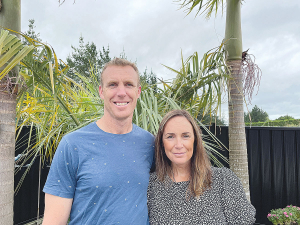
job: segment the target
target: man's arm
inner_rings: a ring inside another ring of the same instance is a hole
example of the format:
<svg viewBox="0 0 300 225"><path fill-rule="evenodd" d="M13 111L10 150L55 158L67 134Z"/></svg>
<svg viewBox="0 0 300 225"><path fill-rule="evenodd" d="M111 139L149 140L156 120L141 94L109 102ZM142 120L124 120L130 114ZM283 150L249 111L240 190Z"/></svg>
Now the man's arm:
<svg viewBox="0 0 300 225"><path fill-rule="evenodd" d="M45 211L44 215L43 224L41 225L66 225L69 217L72 205L73 199L64 198L56 196L49 194L45 193Z"/></svg>

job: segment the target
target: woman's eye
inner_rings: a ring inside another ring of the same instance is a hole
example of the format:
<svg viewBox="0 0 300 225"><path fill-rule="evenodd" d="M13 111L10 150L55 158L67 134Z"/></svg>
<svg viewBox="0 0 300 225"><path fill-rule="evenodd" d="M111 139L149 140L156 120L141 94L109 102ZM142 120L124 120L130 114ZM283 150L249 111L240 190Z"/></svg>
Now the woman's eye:
<svg viewBox="0 0 300 225"><path fill-rule="evenodd" d="M191 135L185 135L182 137L187 138L191 137L189 136Z"/></svg>
<svg viewBox="0 0 300 225"><path fill-rule="evenodd" d="M169 139L173 138L173 136L168 136L165 138Z"/></svg>

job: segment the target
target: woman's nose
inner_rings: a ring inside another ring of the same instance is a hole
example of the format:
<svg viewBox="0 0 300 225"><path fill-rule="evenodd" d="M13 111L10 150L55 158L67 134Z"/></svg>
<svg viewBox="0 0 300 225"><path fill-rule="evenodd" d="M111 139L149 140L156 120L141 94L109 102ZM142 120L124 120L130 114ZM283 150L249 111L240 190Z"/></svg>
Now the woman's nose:
<svg viewBox="0 0 300 225"><path fill-rule="evenodd" d="M179 138L176 139L175 147L178 148L182 148L183 146L182 140Z"/></svg>

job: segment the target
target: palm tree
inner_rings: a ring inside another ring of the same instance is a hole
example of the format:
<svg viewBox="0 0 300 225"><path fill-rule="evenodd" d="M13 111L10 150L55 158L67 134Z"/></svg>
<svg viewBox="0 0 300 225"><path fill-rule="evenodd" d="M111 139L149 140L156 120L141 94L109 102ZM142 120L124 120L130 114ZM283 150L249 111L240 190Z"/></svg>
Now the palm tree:
<svg viewBox="0 0 300 225"><path fill-rule="evenodd" d="M241 0L227 0L226 11L225 47L226 61L230 74L230 78L228 81L228 99L229 121L229 164L231 168L241 180L248 200L250 199L248 165L246 140L244 124L243 107L244 98L243 91L243 76L241 67L242 65L242 44L241 21ZM188 14L197 7L197 13L201 13L206 12L206 16L209 18L214 11L217 13L218 7L223 6L224 0L182 0L182 7L188 7Z"/></svg>
<svg viewBox="0 0 300 225"><path fill-rule="evenodd" d="M14 176L14 162L15 140L15 125L16 103L17 83L16 78L18 78L18 68L15 67L26 54L32 50L32 47L23 47L20 40L15 36L8 33L8 31L1 30L0 39L0 191L0 219L2 224L12 225L13 223ZM21 13L20 9L21 5L20 0L2 0L0 15L0 27L4 27L19 31L20 31L21 21Z"/></svg>
<svg viewBox="0 0 300 225"><path fill-rule="evenodd" d="M87 93L83 88L64 75L69 67L65 65L59 65L56 55L53 49L47 45L34 40L18 32L14 32L25 37L32 46L23 46L20 39L6 30L1 30L0 39L0 103L0 166L0 187L2 191L0 193L1 203L0 201L1 222L5 220L5 224L13 224L14 171L18 172L21 167L14 169L14 152L19 144L15 144L15 134L19 135L24 125L30 124L35 125L38 130L38 134L35 138L38 142L32 146L30 139L26 141L28 148L23 159L21 166L31 158L30 166L38 155L44 155L44 150L51 149L47 152L50 156L54 156L52 150L56 148L54 140L59 141L63 132L71 129L63 129L63 125L69 127L79 127L85 124L80 124L75 115L82 113L85 109L86 102L88 98L97 93L96 89L91 90ZM17 75L14 72L14 77L8 76L21 60L20 71ZM90 114L97 115L97 111L92 104L89 109L94 108L94 110L89 110ZM80 94L79 102L76 100L77 108L73 107L74 99ZM23 88L19 90L15 89L22 84ZM20 189L20 183L18 183L16 190ZM23 175L22 180L29 170L29 168ZM41 51L35 50L37 47L41 47ZM36 151L28 151L33 147Z"/></svg>
<svg viewBox="0 0 300 225"><path fill-rule="evenodd" d="M9 34L9 32L5 30L1 30L0 37L0 68L1 66L0 75L0 116L0 190L1 188L0 197L1 221L7 221L3 224L12 224L13 220L14 173L15 140L16 102L18 90L18 69L15 67L23 57L24 58L35 46L23 46L20 40L15 35Z"/></svg>

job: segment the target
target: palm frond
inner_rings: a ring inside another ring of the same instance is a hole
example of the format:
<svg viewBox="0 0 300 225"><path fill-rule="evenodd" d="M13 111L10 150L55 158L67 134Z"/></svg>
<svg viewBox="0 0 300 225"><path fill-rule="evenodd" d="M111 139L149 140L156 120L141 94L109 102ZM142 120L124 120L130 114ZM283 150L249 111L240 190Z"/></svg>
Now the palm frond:
<svg viewBox="0 0 300 225"><path fill-rule="evenodd" d="M4 67L0 72L0 80L4 78L4 76L18 64L26 55L34 49L34 45L28 46L23 46L20 39L15 36L16 35L10 34L8 30L1 29L0 36L0 67Z"/></svg>
<svg viewBox="0 0 300 225"><path fill-rule="evenodd" d="M187 15L191 13L194 9L195 10L197 11L196 15L205 13L207 19L209 19L214 11L216 15L219 8L221 7L222 12L223 15L224 1L223 3L224 0L181 0L176 1L178 2L183 2L181 3L180 4L180 8L186 8L186 11Z"/></svg>

